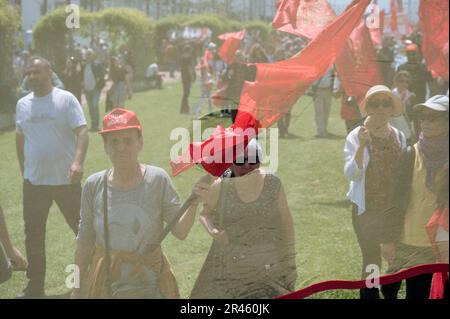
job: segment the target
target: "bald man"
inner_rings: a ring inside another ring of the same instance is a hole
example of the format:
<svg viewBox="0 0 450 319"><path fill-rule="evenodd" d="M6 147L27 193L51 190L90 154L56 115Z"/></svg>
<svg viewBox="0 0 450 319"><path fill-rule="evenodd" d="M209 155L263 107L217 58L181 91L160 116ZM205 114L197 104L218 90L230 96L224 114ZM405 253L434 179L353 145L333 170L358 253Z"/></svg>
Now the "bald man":
<svg viewBox="0 0 450 319"><path fill-rule="evenodd" d="M19 164L23 178L23 213L25 229L25 242L26 252L29 263L27 274L29 281L27 286L19 298L43 298L46 262L45 249L45 238L46 226L49 210L54 200L63 214L66 221L76 236L78 229L81 192L81 187L80 183L83 173L84 160L88 145L88 133L85 117L78 101L72 93L53 87L51 79L53 71L49 62L42 58L34 57L29 70L29 84L32 92L18 101L16 108L16 149Z"/></svg>

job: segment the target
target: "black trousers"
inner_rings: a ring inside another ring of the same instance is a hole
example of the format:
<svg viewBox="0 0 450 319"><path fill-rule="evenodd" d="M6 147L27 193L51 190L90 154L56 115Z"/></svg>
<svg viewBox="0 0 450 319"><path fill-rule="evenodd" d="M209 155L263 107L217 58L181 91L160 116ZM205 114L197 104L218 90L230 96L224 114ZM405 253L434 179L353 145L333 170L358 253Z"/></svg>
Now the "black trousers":
<svg viewBox="0 0 450 319"><path fill-rule="evenodd" d="M425 274L423 275L417 276L406 280L406 299L423 300L429 299L430 292L433 274ZM385 299L398 299L398 293L401 287L401 282L400 282L382 286L382 291Z"/></svg>
<svg viewBox="0 0 450 319"><path fill-rule="evenodd" d="M63 214L66 221L76 236L78 232L78 228L80 216L81 184L57 186L50 186L32 185L29 181L25 180L23 186L23 213L25 228L25 245L28 262L27 276L29 280L27 288L28 293L33 294L42 294L44 291L44 287L46 267L45 238L47 221L50 207L54 201Z"/></svg>

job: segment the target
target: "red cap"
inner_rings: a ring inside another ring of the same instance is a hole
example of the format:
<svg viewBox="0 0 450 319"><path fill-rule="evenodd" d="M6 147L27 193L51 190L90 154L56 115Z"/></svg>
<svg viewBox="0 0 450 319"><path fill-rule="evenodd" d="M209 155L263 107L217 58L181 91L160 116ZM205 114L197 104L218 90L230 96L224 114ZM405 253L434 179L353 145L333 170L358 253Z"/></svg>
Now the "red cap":
<svg viewBox="0 0 450 319"><path fill-rule="evenodd" d="M415 52L419 50L419 48L417 44L410 44L406 46L406 52Z"/></svg>
<svg viewBox="0 0 450 319"><path fill-rule="evenodd" d="M115 131L130 129L137 129L142 133L142 128L140 123L135 113L129 110L124 109L120 108L116 108L106 115L103 120L102 130L98 133L104 134Z"/></svg>

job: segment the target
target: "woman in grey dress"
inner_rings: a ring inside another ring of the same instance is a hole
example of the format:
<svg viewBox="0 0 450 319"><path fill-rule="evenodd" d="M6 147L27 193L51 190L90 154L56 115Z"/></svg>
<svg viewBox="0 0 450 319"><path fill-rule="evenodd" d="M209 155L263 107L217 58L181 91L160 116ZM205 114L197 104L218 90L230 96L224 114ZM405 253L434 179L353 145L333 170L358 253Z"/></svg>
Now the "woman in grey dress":
<svg viewBox="0 0 450 319"><path fill-rule="evenodd" d="M265 172L259 169L262 152L256 141L252 139L241 158L236 160L232 167L233 178L223 178L216 181L203 195L205 204L200 217L201 222L214 241L190 297L196 299L211 298L230 298L234 299L249 298L272 298L288 292L294 289L297 274L296 270L294 228L281 180L273 174Z"/></svg>

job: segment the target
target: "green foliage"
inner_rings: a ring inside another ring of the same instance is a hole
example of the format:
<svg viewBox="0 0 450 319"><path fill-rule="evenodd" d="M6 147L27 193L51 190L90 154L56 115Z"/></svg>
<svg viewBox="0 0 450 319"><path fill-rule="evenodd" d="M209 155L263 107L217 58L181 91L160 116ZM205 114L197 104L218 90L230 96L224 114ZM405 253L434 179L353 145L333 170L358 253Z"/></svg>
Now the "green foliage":
<svg viewBox="0 0 450 319"><path fill-rule="evenodd" d="M184 26L197 27L204 27L208 28L212 31L212 35L213 39L222 33L229 31L229 26L227 20L223 17L216 15L195 15L190 18Z"/></svg>
<svg viewBox="0 0 450 319"><path fill-rule="evenodd" d="M84 11L80 11L80 29L69 29L66 25L66 20L68 15L65 11L65 7L61 7L46 14L43 18L38 21L33 30L33 42L36 53L48 59L53 65L53 67L57 73L61 72L64 68L67 55L69 54L68 50L70 45L70 37L73 33L78 33L85 36L95 34L92 28L98 15Z"/></svg>
<svg viewBox="0 0 450 319"><path fill-rule="evenodd" d="M146 68L150 63L154 61L155 55L153 44L153 26L150 20L140 11L122 8L109 9L96 13L92 13L84 11L80 11L80 29L68 29L65 24L67 14L64 7L50 12L37 23L33 31L34 45L37 53L49 59L54 65L56 71L60 72L64 67L70 44L70 36L76 34L87 37L92 36L96 36L102 31L107 31L113 44L113 51L116 51L121 45L125 45L131 52L132 61L136 70L135 74L137 78L143 77Z"/></svg>
<svg viewBox="0 0 450 319"><path fill-rule="evenodd" d="M9 78L12 72L11 68L12 64L12 59L13 51L15 47L16 39L15 35L19 31L20 23L20 19L18 13L4 0L0 0L0 68L0 83Z"/></svg>
<svg viewBox="0 0 450 319"><path fill-rule="evenodd" d="M100 30L107 30L113 43L114 52L122 43L130 50L132 62L135 68L135 78L143 78L147 67L150 63L154 62L155 56L155 52L153 44L153 40L154 26L145 14L136 10L121 8L113 8L102 11L99 16L100 22Z"/></svg>
<svg viewBox="0 0 450 319"><path fill-rule="evenodd" d="M189 16L185 15L171 15L173 16L168 16L159 20L155 22L155 35L157 43L158 44L160 44L163 39L167 38L167 36L168 32L172 30L181 29L184 24L189 20Z"/></svg>
<svg viewBox="0 0 450 319"><path fill-rule="evenodd" d="M271 25L266 22L260 21L250 21L244 24L244 28L251 33L255 32L259 34L262 41L262 43L267 43L268 40L272 30Z"/></svg>

